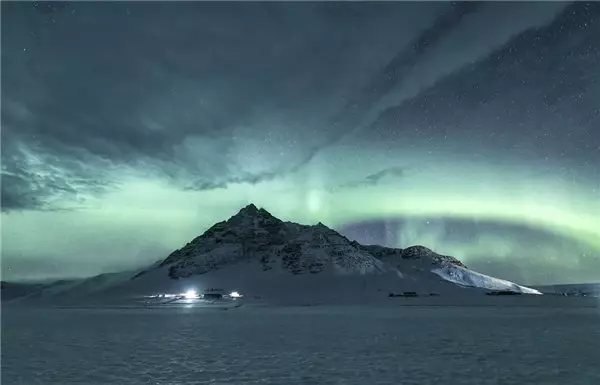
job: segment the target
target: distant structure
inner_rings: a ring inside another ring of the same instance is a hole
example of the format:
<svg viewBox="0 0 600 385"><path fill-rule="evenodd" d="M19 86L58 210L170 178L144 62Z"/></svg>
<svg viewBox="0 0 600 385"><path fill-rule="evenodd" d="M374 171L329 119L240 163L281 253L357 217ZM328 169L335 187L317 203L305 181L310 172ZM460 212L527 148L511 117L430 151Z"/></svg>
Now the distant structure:
<svg viewBox="0 0 600 385"><path fill-rule="evenodd" d="M205 290L202 296L203 299L213 300L217 300L225 298L224 297L224 289L210 288Z"/></svg>

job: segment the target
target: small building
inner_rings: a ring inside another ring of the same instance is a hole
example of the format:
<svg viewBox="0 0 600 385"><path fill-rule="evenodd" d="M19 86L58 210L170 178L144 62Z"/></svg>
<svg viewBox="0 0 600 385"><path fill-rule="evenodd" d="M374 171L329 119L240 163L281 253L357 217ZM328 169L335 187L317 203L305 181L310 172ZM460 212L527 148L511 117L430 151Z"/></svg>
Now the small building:
<svg viewBox="0 0 600 385"><path fill-rule="evenodd" d="M495 296L505 296L520 295L523 293L512 291L507 290L504 290L500 291L491 291L486 293L486 295Z"/></svg>
<svg viewBox="0 0 600 385"><path fill-rule="evenodd" d="M222 293L212 292L210 293L204 293L202 297L204 299L212 300L216 300L223 299L223 297L224 297Z"/></svg>
<svg viewBox="0 0 600 385"><path fill-rule="evenodd" d="M205 290L202 296L202 299L211 300L219 300L224 298L224 290L222 289L210 288Z"/></svg>

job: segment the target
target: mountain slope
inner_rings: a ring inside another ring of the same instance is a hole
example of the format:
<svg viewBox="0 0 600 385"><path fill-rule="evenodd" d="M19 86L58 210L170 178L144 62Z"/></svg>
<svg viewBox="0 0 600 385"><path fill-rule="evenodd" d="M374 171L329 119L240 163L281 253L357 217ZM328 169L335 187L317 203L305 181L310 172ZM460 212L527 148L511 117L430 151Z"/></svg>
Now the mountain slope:
<svg viewBox="0 0 600 385"><path fill-rule="evenodd" d="M433 273L445 280L464 287L471 287L495 291L508 291L526 294L542 294L538 290L516 284L509 281L489 276L469 269L459 260L451 256L441 255L423 246L412 246L405 249L400 249L388 248L376 245L362 246L358 245L365 250L369 251L382 261L393 265L400 271L413 276L421 272Z"/></svg>
<svg viewBox="0 0 600 385"><path fill-rule="evenodd" d="M31 295L42 289L42 288L47 285L39 283L22 283L8 282L2 281L0 284L0 297L2 302L4 302Z"/></svg>
<svg viewBox="0 0 600 385"><path fill-rule="evenodd" d="M493 291L505 291L524 294L542 294L541 292L535 289L519 285L515 283L476 272L454 264L445 264L432 270L432 272L446 280L466 287L475 287Z"/></svg>

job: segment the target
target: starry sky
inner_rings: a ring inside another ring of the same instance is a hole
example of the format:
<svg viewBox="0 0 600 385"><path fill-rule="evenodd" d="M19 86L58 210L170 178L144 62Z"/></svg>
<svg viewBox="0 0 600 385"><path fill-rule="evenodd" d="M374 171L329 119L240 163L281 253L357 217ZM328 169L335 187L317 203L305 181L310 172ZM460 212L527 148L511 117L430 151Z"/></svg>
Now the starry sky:
<svg viewBox="0 0 600 385"><path fill-rule="evenodd" d="M35 279L82 276L133 268L156 261L252 201L281 219L310 224L319 221L362 243L400 247L421 244L443 254L454 255L478 271L527 284L570 283L600 281L600 3L525 2L313 3L196 3L190 2L2 3L1 44L2 271L3 279Z"/></svg>

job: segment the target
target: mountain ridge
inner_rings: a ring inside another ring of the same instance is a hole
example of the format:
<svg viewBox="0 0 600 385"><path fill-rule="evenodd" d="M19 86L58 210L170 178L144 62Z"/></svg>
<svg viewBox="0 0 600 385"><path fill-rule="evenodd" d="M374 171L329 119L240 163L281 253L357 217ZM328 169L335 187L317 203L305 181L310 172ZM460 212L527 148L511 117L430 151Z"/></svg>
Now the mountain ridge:
<svg viewBox="0 0 600 385"><path fill-rule="evenodd" d="M169 266L169 277L176 279L201 274L220 269L226 266L246 261L259 261L264 271L279 267L295 275L307 273L314 274L333 269L340 273L348 273L357 272L362 273L382 271L383 267L381 262L366 250L356 246L348 239L320 222L315 225L303 225L292 222L285 222L273 216L266 210L250 204L228 219L217 223L181 248L174 251L161 263L160 267Z"/></svg>
<svg viewBox="0 0 600 385"><path fill-rule="evenodd" d="M294 276L328 274L332 276L348 275L355 276L392 274L402 279L433 282L442 280L463 287L475 287L488 290L511 291L530 294L542 294L536 290L469 270L465 264L455 257L439 254L420 244L403 249L372 245L363 245L356 241L352 241L320 222L315 225L305 225L292 222L285 222L275 217L265 209L249 204L227 220L217 223L181 248L174 251L153 270L167 268L169 277L176 280L205 275L245 263L259 265L263 272L276 271Z"/></svg>

